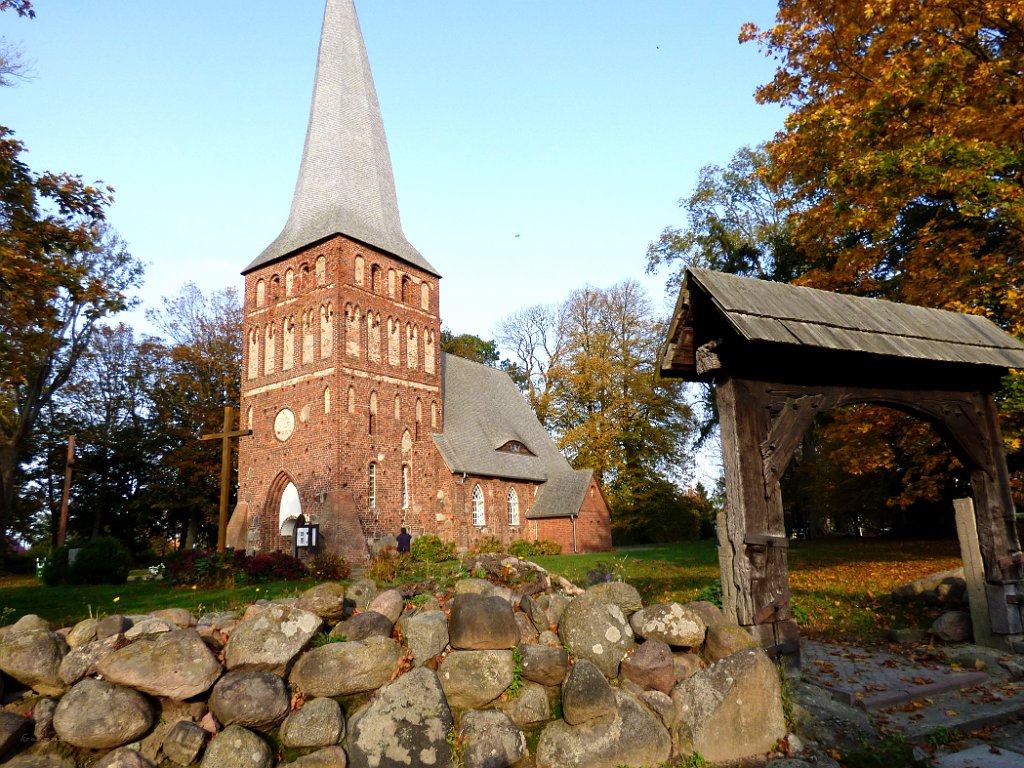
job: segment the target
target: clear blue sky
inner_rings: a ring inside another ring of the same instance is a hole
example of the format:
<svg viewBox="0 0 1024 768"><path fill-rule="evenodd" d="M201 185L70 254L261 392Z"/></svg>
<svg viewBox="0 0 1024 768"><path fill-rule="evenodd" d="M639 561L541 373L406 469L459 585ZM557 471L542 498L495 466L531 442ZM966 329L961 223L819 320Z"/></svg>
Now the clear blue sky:
<svg viewBox="0 0 1024 768"><path fill-rule="evenodd" d="M677 199L690 193L700 166L726 163L738 147L766 140L782 125L781 111L754 103L754 88L770 79L774 65L753 46L736 42L742 22L771 23L776 9L770 2L727 0L516 0L356 0L387 131L405 234L442 274L442 319L451 330L491 337L500 320L524 305L558 302L584 283L605 287L631 277L641 279L659 304L664 300L663 279L644 277L645 249L666 225L683 222ZM32 168L75 172L114 185L117 199L108 217L149 269L141 298L149 306L193 276L205 291L242 283L238 273L277 235L287 216L305 133L323 6L322 0L177 0L36 0L36 20L0 14L0 35L19 45L32 65L32 80L0 91L1 119L27 144Z"/></svg>

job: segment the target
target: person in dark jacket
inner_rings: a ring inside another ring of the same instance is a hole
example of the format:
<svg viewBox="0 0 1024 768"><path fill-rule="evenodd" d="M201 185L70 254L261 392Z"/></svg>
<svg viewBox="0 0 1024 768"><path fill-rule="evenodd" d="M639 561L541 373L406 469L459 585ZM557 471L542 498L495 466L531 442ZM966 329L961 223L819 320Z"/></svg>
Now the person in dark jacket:
<svg viewBox="0 0 1024 768"><path fill-rule="evenodd" d="M397 550L399 554L411 552L411 544L412 536L408 533L406 528L402 526L400 533L397 537Z"/></svg>

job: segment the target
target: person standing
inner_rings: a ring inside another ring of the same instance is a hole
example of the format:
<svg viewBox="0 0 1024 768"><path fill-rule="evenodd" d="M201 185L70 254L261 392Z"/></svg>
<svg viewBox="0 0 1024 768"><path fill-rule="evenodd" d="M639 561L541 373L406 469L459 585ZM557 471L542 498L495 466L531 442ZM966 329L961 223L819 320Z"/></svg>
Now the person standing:
<svg viewBox="0 0 1024 768"><path fill-rule="evenodd" d="M411 552L411 544L412 536L408 533L406 528L402 527L397 539L397 550L399 554Z"/></svg>

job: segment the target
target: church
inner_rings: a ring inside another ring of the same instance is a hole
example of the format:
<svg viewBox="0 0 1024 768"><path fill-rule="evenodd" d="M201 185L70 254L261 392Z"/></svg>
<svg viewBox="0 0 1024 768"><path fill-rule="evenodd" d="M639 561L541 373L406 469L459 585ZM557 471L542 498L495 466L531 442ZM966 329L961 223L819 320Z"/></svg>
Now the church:
<svg viewBox="0 0 1024 768"><path fill-rule="evenodd" d="M429 533L470 549L482 538L553 540L566 552L599 551L611 548L609 508L591 471L571 468L506 372L441 352L440 272L407 240L402 228L383 123L353 0L327 0L307 134L290 214L280 235L245 268L241 420L253 435L240 441L238 502L228 526L228 545L251 553L294 549L297 520L317 526L319 551L341 555L351 562L365 562L378 543L405 527L415 537Z"/></svg>

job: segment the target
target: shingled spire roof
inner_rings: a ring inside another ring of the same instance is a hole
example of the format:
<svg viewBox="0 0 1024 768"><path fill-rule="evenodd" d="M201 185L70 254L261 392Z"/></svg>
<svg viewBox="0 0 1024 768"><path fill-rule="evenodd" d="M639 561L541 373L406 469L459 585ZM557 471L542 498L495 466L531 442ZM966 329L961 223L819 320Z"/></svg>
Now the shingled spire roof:
<svg viewBox="0 0 1024 768"><path fill-rule="evenodd" d="M327 0L323 24L310 117L300 170L289 217L280 235L244 270L244 274L327 237L340 233L379 248L435 275L439 274L407 240L401 226L390 158L380 110L353 0Z"/></svg>

